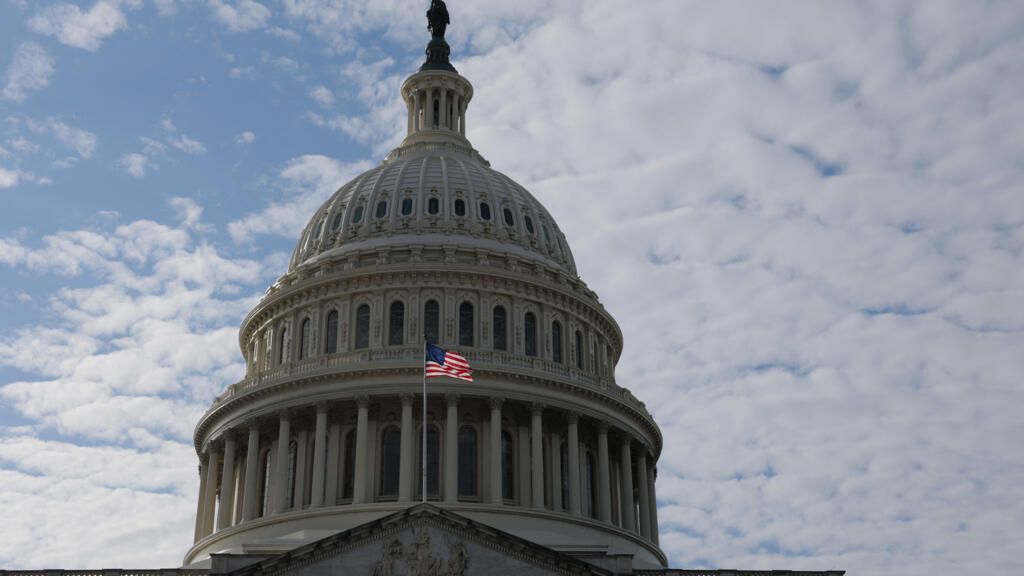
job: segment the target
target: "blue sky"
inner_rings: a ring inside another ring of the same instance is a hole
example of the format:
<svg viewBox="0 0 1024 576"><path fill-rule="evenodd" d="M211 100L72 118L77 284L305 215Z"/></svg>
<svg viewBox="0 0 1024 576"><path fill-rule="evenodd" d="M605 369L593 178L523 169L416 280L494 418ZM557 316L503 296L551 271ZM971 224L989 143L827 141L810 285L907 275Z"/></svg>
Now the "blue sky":
<svg viewBox="0 0 1024 576"><path fill-rule="evenodd" d="M667 438L657 477L662 546L676 567L846 569L854 573L1022 572L1019 535L1024 528L1024 358L1024 8L1017 2L665 2L451 0L454 64L475 86L466 135L494 167L526 186L547 206L567 235L581 274L622 326L626 347L616 377L649 405ZM216 393L243 376L236 326L268 285L283 273L295 239L311 212L336 188L381 160L401 139L406 122L397 87L424 57L426 2L325 0L108 0L80 2L0 0L0 363L0 567L175 567L191 541L197 485L191 427Z"/></svg>

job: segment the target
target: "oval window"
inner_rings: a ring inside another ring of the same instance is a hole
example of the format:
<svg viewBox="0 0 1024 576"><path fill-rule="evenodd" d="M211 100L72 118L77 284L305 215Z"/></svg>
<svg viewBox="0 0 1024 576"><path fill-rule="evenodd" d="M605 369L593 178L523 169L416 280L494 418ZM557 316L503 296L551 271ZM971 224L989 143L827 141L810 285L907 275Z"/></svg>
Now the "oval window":
<svg viewBox="0 0 1024 576"><path fill-rule="evenodd" d="M343 214L340 210L335 216L331 228L332 232L333 231L337 230L341 223L343 218Z"/></svg>
<svg viewBox="0 0 1024 576"><path fill-rule="evenodd" d="M455 215L460 217L465 216L466 212L464 200L460 199L456 199L454 203L454 209Z"/></svg>
<svg viewBox="0 0 1024 576"><path fill-rule="evenodd" d="M509 226L514 226L514 221L513 216L511 210L506 207L503 212L505 224Z"/></svg>
<svg viewBox="0 0 1024 576"><path fill-rule="evenodd" d="M405 198L402 203L401 213L406 216L411 215L413 208L413 200L410 198Z"/></svg>
<svg viewBox="0 0 1024 576"><path fill-rule="evenodd" d="M358 206L355 210L353 214L352 221L355 224L361 222L363 215L363 206Z"/></svg>
<svg viewBox="0 0 1024 576"><path fill-rule="evenodd" d="M430 198L428 202L428 211L430 215L435 215L439 213L439 200L436 198Z"/></svg>
<svg viewBox="0 0 1024 576"><path fill-rule="evenodd" d="M525 216L524 219L525 225L529 233L532 234L535 232L534 226L532 220L529 216Z"/></svg>
<svg viewBox="0 0 1024 576"><path fill-rule="evenodd" d="M323 231L324 224L324 220L321 220L318 224L316 233L315 235L318 240L320 238Z"/></svg>
<svg viewBox="0 0 1024 576"><path fill-rule="evenodd" d="M480 214L482 219L488 221L491 219L491 211L488 203L480 203Z"/></svg>
<svg viewBox="0 0 1024 576"><path fill-rule="evenodd" d="M387 201L381 201L377 204L376 211L376 218L380 219L385 217L387 213Z"/></svg>
<svg viewBox="0 0 1024 576"><path fill-rule="evenodd" d="M545 238L548 243L551 243L551 238L548 231L547 227L542 225L542 227L543 233Z"/></svg>

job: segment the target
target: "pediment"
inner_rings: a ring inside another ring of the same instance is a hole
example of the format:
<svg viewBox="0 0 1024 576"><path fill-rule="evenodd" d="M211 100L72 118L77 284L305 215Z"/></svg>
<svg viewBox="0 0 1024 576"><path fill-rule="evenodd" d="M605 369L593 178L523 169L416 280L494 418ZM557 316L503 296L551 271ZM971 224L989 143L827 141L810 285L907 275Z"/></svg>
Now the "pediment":
<svg viewBox="0 0 1024 576"><path fill-rule="evenodd" d="M420 504L403 511L331 536L282 554L264 559L254 564L228 572L232 576L563 576L611 576L610 572L551 549L498 530L428 504Z"/></svg>

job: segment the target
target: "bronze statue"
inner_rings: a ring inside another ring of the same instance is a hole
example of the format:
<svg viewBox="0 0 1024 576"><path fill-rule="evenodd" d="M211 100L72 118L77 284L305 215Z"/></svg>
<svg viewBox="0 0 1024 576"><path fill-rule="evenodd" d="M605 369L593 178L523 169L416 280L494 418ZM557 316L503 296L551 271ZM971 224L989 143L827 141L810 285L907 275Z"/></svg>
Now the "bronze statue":
<svg viewBox="0 0 1024 576"><path fill-rule="evenodd" d="M443 39L444 37L447 25L450 23L449 16L444 0L432 0L431 5L426 14L428 21L428 29L431 33L433 39Z"/></svg>

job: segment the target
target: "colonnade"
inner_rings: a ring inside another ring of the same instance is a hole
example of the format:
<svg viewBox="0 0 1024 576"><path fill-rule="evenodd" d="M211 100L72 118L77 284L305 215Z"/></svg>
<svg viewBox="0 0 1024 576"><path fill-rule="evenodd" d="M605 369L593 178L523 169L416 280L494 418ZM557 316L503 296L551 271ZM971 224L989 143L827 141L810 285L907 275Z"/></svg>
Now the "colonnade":
<svg viewBox="0 0 1024 576"><path fill-rule="evenodd" d="M613 525L658 544L654 457L647 443L630 432L564 408L497 397L471 397L450 393L428 399L428 499L452 503L473 503L486 506L515 506L582 517ZM419 396L393 394L316 403L250 419L224 431L209 441L201 457L200 486L195 534L196 542L224 528L285 512L381 502L413 502L421 497L422 404Z"/></svg>
<svg viewBox="0 0 1024 576"><path fill-rule="evenodd" d="M465 136L467 99L460 90L439 85L415 90L407 99L408 117L408 135L424 130L449 130Z"/></svg>

